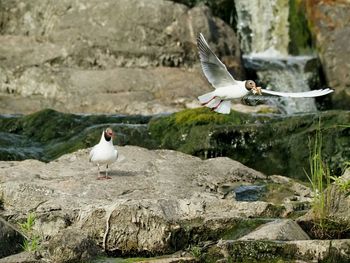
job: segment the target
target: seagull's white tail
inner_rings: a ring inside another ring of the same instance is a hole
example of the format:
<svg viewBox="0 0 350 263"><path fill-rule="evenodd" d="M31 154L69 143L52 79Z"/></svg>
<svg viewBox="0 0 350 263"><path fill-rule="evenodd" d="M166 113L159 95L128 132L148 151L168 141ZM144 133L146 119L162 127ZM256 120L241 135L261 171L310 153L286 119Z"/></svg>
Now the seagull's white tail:
<svg viewBox="0 0 350 263"><path fill-rule="evenodd" d="M213 111L224 114L229 114L231 109L231 101L225 101L227 100L221 102L221 104Z"/></svg>
<svg viewBox="0 0 350 263"><path fill-rule="evenodd" d="M199 100L202 105L206 105L206 107L209 103L210 105L212 101L215 100L214 92L211 92L204 94L198 97Z"/></svg>

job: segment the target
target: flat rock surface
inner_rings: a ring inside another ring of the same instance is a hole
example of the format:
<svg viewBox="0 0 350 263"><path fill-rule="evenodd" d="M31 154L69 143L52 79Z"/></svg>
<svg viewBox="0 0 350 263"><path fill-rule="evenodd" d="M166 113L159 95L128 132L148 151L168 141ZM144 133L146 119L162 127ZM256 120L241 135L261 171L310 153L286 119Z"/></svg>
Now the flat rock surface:
<svg viewBox="0 0 350 263"><path fill-rule="evenodd" d="M149 150L134 146L117 147L121 156L121 160L113 164L110 169L111 180L97 180L97 167L88 161L89 149L80 150L71 154L67 154L52 162L46 163L34 160L0 162L0 196L2 196L3 208L2 215L12 222L24 220L30 212L35 212L37 218L33 228L43 236L49 255L43 255L62 263L68 258L85 259L88 254L83 252L87 249L92 255L96 255L100 249L114 253L129 254L142 253L171 253L191 242L194 231L207 232L200 240L204 240L209 237L216 238L226 229L236 226L238 221L252 217L279 216L283 211L266 201L240 202L235 200L232 194L227 193L227 189L232 189L241 184L245 185L268 181L266 176L235 161L224 157L205 160L178 152L169 150Z"/></svg>

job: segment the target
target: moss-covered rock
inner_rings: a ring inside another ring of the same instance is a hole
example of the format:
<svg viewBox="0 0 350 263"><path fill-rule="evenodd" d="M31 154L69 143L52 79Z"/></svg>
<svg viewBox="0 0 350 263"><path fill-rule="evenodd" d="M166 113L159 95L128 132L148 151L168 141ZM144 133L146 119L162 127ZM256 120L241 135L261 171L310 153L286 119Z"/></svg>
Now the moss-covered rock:
<svg viewBox="0 0 350 263"><path fill-rule="evenodd" d="M99 142L102 130L109 126L113 128L117 135L115 141L116 144L121 145L129 144L134 145L142 145L151 149L152 144L147 133L147 123L151 117L134 115L133 116L113 115L81 115L62 113L48 109L24 116L8 116L0 118L0 160L7 160L37 159L45 161L49 161L59 157L63 154L75 151L82 148L90 147Z"/></svg>
<svg viewBox="0 0 350 263"><path fill-rule="evenodd" d="M311 114L287 116L260 114L255 115L232 112L228 115L224 115L213 112L206 108L199 108L179 112L171 115L154 117L134 115L130 116L114 115L81 115L61 113L53 110L45 110L26 116L7 116L0 118L0 160L19 160L31 158L47 161L52 160L64 154L92 146L98 142L103 129L110 125L117 133L115 143L119 145L137 145L151 149L162 148L177 150L204 158L226 156L238 161L250 167L268 174L281 174L293 177L305 179L304 169L308 170L309 142L318 126L320 118L323 138L323 156L330 163L332 170L335 174L340 173L343 163L349 160L350 152L350 112L344 111L334 111Z"/></svg>
<svg viewBox="0 0 350 263"><path fill-rule="evenodd" d="M350 157L350 143L349 139L350 131L350 112L344 111L333 111L310 114L288 116L260 115L251 115L232 112L228 115L222 115L214 113L207 109L202 109L187 110L164 117L152 119L149 124L149 130L153 138L158 141L159 147L178 150L204 158L220 156L227 156L257 170L270 174L282 174L298 178L305 179L304 169L308 170L309 146L310 139L318 128L320 120L323 137L323 152L324 156L331 166L333 172L337 173L343 164Z"/></svg>

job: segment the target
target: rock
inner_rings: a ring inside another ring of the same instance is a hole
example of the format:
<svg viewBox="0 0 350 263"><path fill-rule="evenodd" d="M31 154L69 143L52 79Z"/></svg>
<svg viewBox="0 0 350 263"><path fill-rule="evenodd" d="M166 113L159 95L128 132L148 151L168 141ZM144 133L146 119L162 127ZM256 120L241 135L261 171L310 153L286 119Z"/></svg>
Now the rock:
<svg viewBox="0 0 350 263"><path fill-rule="evenodd" d="M40 259L36 258L34 254L29 252L22 252L20 253L5 257L6 258L0 258L0 263L42 263L45 262Z"/></svg>
<svg viewBox="0 0 350 263"><path fill-rule="evenodd" d="M24 219L29 211L34 212L36 216L34 228L44 240L43 246L46 250L41 254L45 258L50 258L57 262L87 258L104 251L113 255L155 255L172 253L189 245L208 240L217 240L225 236L239 237L269 219L265 218L282 216L284 210L283 205L262 201L246 202L237 201L231 196L226 194L225 190L233 185L262 183L269 181L264 175L228 158L219 158L204 160L180 152L165 150L152 151L134 146L119 146L118 151L125 159L112 165L110 173L113 179L106 181L96 180L96 167L88 163L89 148L62 156L56 160L48 163L33 160L0 162L1 169L0 178L1 183L0 194L3 199L4 214L12 223Z"/></svg>
<svg viewBox="0 0 350 263"><path fill-rule="evenodd" d="M276 220L265 224L261 226L254 231L240 238L239 240L278 240L282 241L295 240L310 240L309 236L305 233L299 225L290 219L283 219L281 220Z"/></svg>
<svg viewBox="0 0 350 263"><path fill-rule="evenodd" d="M324 260L326 262L329 260L335 262L346 262L350 260L350 252L349 248L350 243L350 239L343 239L341 240L307 240L285 241L221 241L216 245L209 248L207 252L203 254L201 258L203 262L218 262L215 260L228 260L236 262L253 262L255 261L260 262L264 261L271 262L275 262L289 260L294 262L294 260L304 260L307 262Z"/></svg>
<svg viewBox="0 0 350 263"><path fill-rule="evenodd" d="M0 50L2 62L0 69L0 97L2 101L0 111L4 113L28 113L48 107L67 112L89 112L147 114L177 111L196 101L197 96L209 90L210 86L203 77L199 64L196 42L197 33L201 32L205 35L213 48L227 63L229 68L234 70L239 77L243 76L238 41L233 30L220 19L212 15L207 7L201 6L190 8L181 4L160 0L131 0L106 1L102 4L95 0L91 2L66 0L59 3L28 1L3 1L0 10L1 23L0 38Z"/></svg>
<svg viewBox="0 0 350 263"><path fill-rule="evenodd" d="M100 251L97 245L92 238L87 236L79 229L71 228L67 228L56 235L52 237L47 247L50 259L54 262L60 263L69 262L85 262L96 256Z"/></svg>
<svg viewBox="0 0 350 263"><path fill-rule="evenodd" d="M348 37L350 34L350 3L347 1L338 0L336 1L304 1L307 8L307 14L309 22L316 41L316 46L320 57L327 82L329 86L335 89L335 93L332 98L333 103L335 108L350 109L350 66L348 62L350 58L350 47L348 44Z"/></svg>
<svg viewBox="0 0 350 263"><path fill-rule="evenodd" d="M24 237L11 226L10 224L0 217L0 258L6 257L13 254L17 253L22 250L23 240L24 242Z"/></svg>

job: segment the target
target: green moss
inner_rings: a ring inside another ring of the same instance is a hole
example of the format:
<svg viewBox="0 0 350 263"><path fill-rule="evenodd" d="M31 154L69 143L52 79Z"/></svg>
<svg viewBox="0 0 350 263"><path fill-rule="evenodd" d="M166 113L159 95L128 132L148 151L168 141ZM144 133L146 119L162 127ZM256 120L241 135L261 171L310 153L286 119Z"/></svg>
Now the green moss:
<svg viewBox="0 0 350 263"><path fill-rule="evenodd" d="M298 55L312 52L311 51L312 45L312 40L311 35L305 13L305 9L302 4L302 1L298 0L289 0L289 34L290 38L289 49L289 53L293 55Z"/></svg>
<svg viewBox="0 0 350 263"><path fill-rule="evenodd" d="M232 259L237 261L244 262L278 262L283 259L285 261L294 259L297 249L295 245L274 242L264 241L238 241L227 244L226 248L228 252Z"/></svg>

